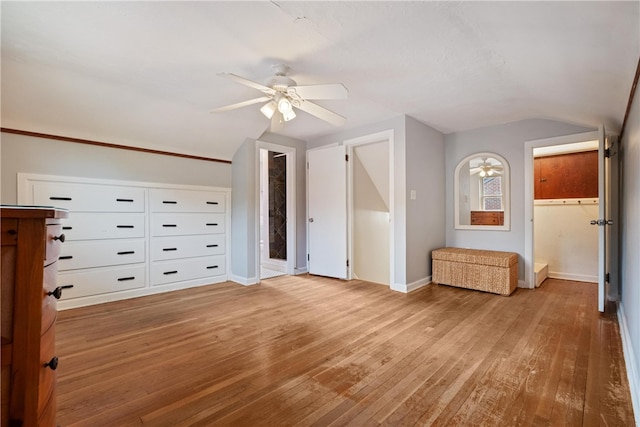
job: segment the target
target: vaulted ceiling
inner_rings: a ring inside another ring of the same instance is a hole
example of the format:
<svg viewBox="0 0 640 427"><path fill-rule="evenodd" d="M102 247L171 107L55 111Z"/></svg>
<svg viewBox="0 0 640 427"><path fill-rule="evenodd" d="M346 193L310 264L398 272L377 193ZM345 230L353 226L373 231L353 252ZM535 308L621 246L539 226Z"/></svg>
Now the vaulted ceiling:
<svg viewBox="0 0 640 427"><path fill-rule="evenodd" d="M281 1L237 2L2 2L2 127L227 159L246 138L258 138L269 126L269 122L259 111L260 103L224 113L211 114L210 109L260 96L261 92L216 75L221 72L233 73L261 83L271 75L273 64L284 63L292 68L290 76L302 85L341 82L350 90L347 100L326 100L317 103L348 118L343 128L351 128L406 114L442 132L448 133L528 118L541 117L595 126L601 123L620 128L640 52L640 2L295 2ZM339 129L301 111L280 133L304 140L335 132Z"/></svg>

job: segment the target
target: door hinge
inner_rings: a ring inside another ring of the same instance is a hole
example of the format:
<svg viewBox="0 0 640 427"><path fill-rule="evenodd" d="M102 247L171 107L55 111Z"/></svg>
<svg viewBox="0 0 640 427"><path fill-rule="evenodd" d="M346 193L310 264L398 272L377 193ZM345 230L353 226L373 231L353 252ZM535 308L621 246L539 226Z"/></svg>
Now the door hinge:
<svg viewBox="0 0 640 427"><path fill-rule="evenodd" d="M349 267L349 261L347 258L346 262L346 266Z"/></svg>
<svg viewBox="0 0 640 427"><path fill-rule="evenodd" d="M307 169L309 169L309 162L306 163Z"/></svg>
<svg viewBox="0 0 640 427"><path fill-rule="evenodd" d="M610 273L606 273L605 276L605 282L609 283L610 281Z"/></svg>
<svg viewBox="0 0 640 427"><path fill-rule="evenodd" d="M307 256L307 259L309 262L310 258L309 253Z"/></svg>
<svg viewBox="0 0 640 427"><path fill-rule="evenodd" d="M604 151L605 158L610 158L611 156L611 150L610 148L606 148Z"/></svg>
<svg viewBox="0 0 640 427"><path fill-rule="evenodd" d="M348 163L349 159L349 155L347 154L345 154L345 159Z"/></svg>

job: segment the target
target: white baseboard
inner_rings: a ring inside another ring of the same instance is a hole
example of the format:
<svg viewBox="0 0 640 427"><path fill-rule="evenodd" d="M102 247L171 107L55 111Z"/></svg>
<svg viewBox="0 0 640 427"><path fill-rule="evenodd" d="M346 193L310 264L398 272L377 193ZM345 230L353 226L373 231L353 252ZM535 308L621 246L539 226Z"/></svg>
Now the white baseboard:
<svg viewBox="0 0 640 427"><path fill-rule="evenodd" d="M624 357L629 384L636 426L640 426L640 380L639 373L637 370L637 360L634 353L627 322L622 302L618 303L618 309L617 313L619 323Z"/></svg>
<svg viewBox="0 0 640 427"><path fill-rule="evenodd" d="M427 278L420 279L411 283L407 284L401 284L395 283L390 286L390 289L399 292L404 293L408 293L414 291L427 285L431 283L432 276L428 276Z"/></svg>
<svg viewBox="0 0 640 427"><path fill-rule="evenodd" d="M576 281L587 282L598 282L598 277L591 275L584 275L569 273L558 272L552 271L548 271L548 277L551 278L556 279Z"/></svg>
<svg viewBox="0 0 640 427"><path fill-rule="evenodd" d="M239 284L247 286L254 285L259 283L259 278L257 277L247 278L234 275L233 274L229 276L229 280Z"/></svg>
<svg viewBox="0 0 640 427"><path fill-rule="evenodd" d="M295 268L294 271L294 275L296 275L307 274L308 270L308 268L306 267L302 267L300 268Z"/></svg>

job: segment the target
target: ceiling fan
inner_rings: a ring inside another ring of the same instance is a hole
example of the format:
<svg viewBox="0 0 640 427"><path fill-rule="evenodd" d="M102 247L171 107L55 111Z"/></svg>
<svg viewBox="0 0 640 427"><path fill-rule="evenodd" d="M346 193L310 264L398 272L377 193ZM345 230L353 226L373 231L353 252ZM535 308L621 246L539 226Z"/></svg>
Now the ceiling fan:
<svg viewBox="0 0 640 427"><path fill-rule="evenodd" d="M490 177L494 175L498 175L502 174L503 168L500 163L495 164L491 162L488 157L484 157L480 159L483 161L479 163L470 169L470 173L474 174L478 173L480 177L484 177L488 176Z"/></svg>
<svg viewBox="0 0 640 427"><path fill-rule="evenodd" d="M271 77L263 84L229 73L219 73L218 75L258 90L265 94L260 97L214 109L211 113L223 112L259 103L266 102L259 110L271 121L271 131L277 131L281 130L285 122L289 121L296 117L295 108L299 109L334 125L341 126L347 120L342 116L310 101L311 100L346 99L348 95L348 89L341 83L309 85L300 86L292 79L286 76L291 69L283 64L272 65L275 75Z"/></svg>

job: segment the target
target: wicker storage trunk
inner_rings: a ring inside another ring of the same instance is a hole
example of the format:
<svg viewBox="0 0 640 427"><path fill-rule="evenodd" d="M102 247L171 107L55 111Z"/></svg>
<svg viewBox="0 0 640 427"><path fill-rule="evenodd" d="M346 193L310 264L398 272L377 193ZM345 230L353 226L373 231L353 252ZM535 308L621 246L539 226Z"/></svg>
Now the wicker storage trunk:
<svg viewBox="0 0 640 427"><path fill-rule="evenodd" d="M510 295L516 288L518 280L518 257L516 253L496 251L454 248L443 248L432 251L432 280L436 283L506 295Z"/></svg>

